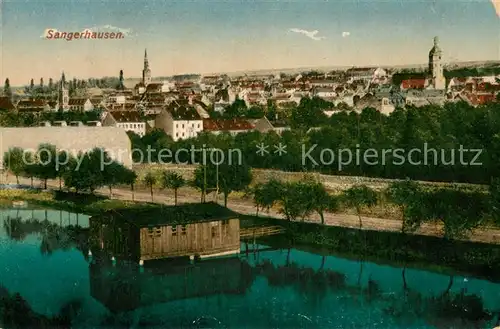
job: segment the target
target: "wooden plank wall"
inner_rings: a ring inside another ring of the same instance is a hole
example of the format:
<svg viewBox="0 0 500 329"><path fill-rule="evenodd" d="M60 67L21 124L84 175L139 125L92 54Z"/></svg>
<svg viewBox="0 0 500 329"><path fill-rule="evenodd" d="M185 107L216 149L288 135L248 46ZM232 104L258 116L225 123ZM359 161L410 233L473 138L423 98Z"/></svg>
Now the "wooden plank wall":
<svg viewBox="0 0 500 329"><path fill-rule="evenodd" d="M149 228L142 228L140 232L141 256L142 260L195 255L207 255L227 251L235 250L240 248L240 232L239 219L228 219L230 220L196 223L173 226L164 226Z"/></svg>

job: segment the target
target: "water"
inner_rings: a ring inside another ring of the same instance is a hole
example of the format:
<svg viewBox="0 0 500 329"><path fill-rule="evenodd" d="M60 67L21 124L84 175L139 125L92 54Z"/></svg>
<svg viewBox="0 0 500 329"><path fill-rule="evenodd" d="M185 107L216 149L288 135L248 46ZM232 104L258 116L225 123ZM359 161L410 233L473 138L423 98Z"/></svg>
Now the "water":
<svg viewBox="0 0 500 329"><path fill-rule="evenodd" d="M123 246L135 251L130 240L113 238L103 233L101 224L96 224L87 216L49 210L19 210L0 210L0 295L19 293L36 316L49 318L71 310L72 327L81 328L416 328L493 328L500 309L500 285L471 277L444 275L423 270L399 268L317 254L290 248L256 245L259 252L252 252L253 246L241 242L241 254L191 261L187 258L146 262L141 268L134 257L124 257ZM222 237L212 229L210 244L220 252L221 248L214 240L222 241L230 235L232 224L211 222L210 227L221 227ZM93 257L88 256L88 249L93 249ZM116 256L116 262L111 261L111 255ZM175 252L185 248L178 245ZM89 240L89 234L98 234ZM10 328L5 322L1 328ZM190 227L185 234L189 237ZM185 232L179 228L178 234Z"/></svg>

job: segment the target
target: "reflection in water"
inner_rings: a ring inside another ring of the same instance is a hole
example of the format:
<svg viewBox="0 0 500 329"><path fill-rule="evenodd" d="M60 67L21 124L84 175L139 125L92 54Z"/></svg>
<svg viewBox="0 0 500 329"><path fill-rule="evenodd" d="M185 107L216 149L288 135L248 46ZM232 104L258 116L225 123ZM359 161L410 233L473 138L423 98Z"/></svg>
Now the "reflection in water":
<svg viewBox="0 0 500 329"><path fill-rule="evenodd" d="M37 235L40 248L48 253L58 249L64 262L57 269L25 289L8 276L23 273L25 279L32 268L31 261L18 263L23 271L12 274L6 270L0 271L0 281L6 288L0 289L0 327L52 327L70 321L73 328L161 328L165 327L208 328L274 327L295 328L492 328L498 320L500 285L469 278L466 284L458 274L445 276L407 268L390 268L363 261L354 261L302 252L291 247L283 249L272 245L259 246L253 254L240 238L240 222L236 219L197 221L174 225L156 219L153 226L148 226L146 218L134 223L107 216L90 218L88 231L69 224L59 225L59 217L39 212L33 217L11 211L1 218L0 242L9 244L10 255L23 252L22 244ZM72 267L78 267L76 283L84 286L80 293L59 298L55 291L43 297L30 296L30 290L43 283L50 275L63 278ZM43 307L35 308L37 297L41 304L59 303L52 314L43 314ZM57 256L44 257L38 252L30 256L40 264ZM89 247L94 257L85 261ZM43 275L40 267L33 275ZM2 262L8 254L0 254ZM138 265L141 259L145 261L143 266ZM242 244L244 252L238 253ZM193 262L188 256L196 256ZM80 223L86 219L80 216Z"/></svg>

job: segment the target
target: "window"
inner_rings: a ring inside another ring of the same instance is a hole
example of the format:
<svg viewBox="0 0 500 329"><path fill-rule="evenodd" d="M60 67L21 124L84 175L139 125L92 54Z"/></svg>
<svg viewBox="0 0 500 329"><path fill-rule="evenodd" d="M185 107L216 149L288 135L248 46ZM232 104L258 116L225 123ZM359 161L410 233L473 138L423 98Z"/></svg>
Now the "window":
<svg viewBox="0 0 500 329"><path fill-rule="evenodd" d="M197 128L200 128L200 124L199 125L198 123Z"/></svg>
<svg viewBox="0 0 500 329"><path fill-rule="evenodd" d="M179 133L176 133L176 137L180 136L179 135Z"/></svg>
<svg viewBox="0 0 500 329"><path fill-rule="evenodd" d="M148 228L148 235L149 237L153 237L154 229L152 228Z"/></svg>
<svg viewBox="0 0 500 329"><path fill-rule="evenodd" d="M187 233L187 225L181 225L181 235L186 235Z"/></svg>
<svg viewBox="0 0 500 329"><path fill-rule="evenodd" d="M182 124L182 128L184 129L184 124Z"/></svg>
<svg viewBox="0 0 500 329"><path fill-rule="evenodd" d="M172 236L177 236L177 226L172 226L171 231L172 229Z"/></svg>
<svg viewBox="0 0 500 329"><path fill-rule="evenodd" d="M154 236L157 237L161 237L162 233L162 231L161 227L156 227L158 228L155 228Z"/></svg>
<svg viewBox="0 0 500 329"><path fill-rule="evenodd" d="M176 124L176 128L178 128L178 124Z"/></svg>
<svg viewBox="0 0 500 329"><path fill-rule="evenodd" d="M218 231L216 226L212 226L211 229L212 238L215 238L217 235Z"/></svg>

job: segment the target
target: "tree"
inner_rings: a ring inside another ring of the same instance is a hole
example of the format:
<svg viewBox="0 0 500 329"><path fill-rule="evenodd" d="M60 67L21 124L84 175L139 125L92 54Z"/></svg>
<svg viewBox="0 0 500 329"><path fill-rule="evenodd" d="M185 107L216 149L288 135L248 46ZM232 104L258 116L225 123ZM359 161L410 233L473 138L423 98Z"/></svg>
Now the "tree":
<svg viewBox="0 0 500 329"><path fill-rule="evenodd" d="M391 202L392 202L400 207L402 215L402 226L401 231L403 234L409 231L414 231L421 225L423 218L418 210L422 208L421 199L422 192L419 184L408 179L403 181L391 183L387 191L388 196Z"/></svg>
<svg viewBox="0 0 500 329"><path fill-rule="evenodd" d="M485 194L480 191L469 191L457 190L446 188L442 188L426 193L425 203L422 208L427 210L426 218L432 220L439 220L443 225L443 237L449 240L453 240L466 237L471 231L479 226L485 219L485 214L489 212L489 204Z"/></svg>
<svg viewBox="0 0 500 329"><path fill-rule="evenodd" d="M227 202L229 194L235 191L242 191L246 189L250 184L252 180L252 175L251 168L247 165L243 163L234 165L230 165L225 163L220 166L219 173L219 189L223 192L224 196L224 206L227 207Z"/></svg>
<svg viewBox="0 0 500 329"><path fill-rule="evenodd" d="M38 148L35 169L35 176L43 181L44 185L44 189L47 189L47 179L53 179L58 177L57 168L57 161L58 153L54 145L46 144L41 144Z"/></svg>
<svg viewBox="0 0 500 329"><path fill-rule="evenodd" d="M131 172L133 172L132 170L127 168L122 164L116 161L112 161L111 163L105 165L104 170L104 179L106 184L108 185L109 189L110 199L112 196L112 187L121 184L126 184L131 185L130 181L133 176Z"/></svg>
<svg viewBox="0 0 500 329"><path fill-rule="evenodd" d="M490 200L489 203L490 209L490 213L497 224L500 224L500 178L493 178L490 184L489 189Z"/></svg>
<svg viewBox="0 0 500 329"><path fill-rule="evenodd" d="M281 182L273 178L265 183L259 183L255 186L253 190L254 198L254 203L257 209L257 217L258 215L259 209L266 209L267 211L275 205L280 199L284 189L282 182Z"/></svg>
<svg viewBox="0 0 500 329"><path fill-rule="evenodd" d="M52 91L54 86L53 79L51 78L49 78L49 82L48 87L50 91Z"/></svg>
<svg viewBox="0 0 500 329"><path fill-rule="evenodd" d="M165 171L162 173L161 180L161 184L162 188L166 188L173 189L174 191L174 204L177 205L177 197L178 189L184 186L186 183L185 179L179 174L175 172L171 171Z"/></svg>
<svg viewBox="0 0 500 329"><path fill-rule="evenodd" d="M43 88L44 86L44 82L43 78L44 77L40 78L40 87Z"/></svg>
<svg viewBox="0 0 500 329"><path fill-rule="evenodd" d="M282 184L284 188L280 198L280 202L281 208L279 212L285 216L287 220L294 221L300 218L303 220L313 211L310 200L310 195L308 195L310 189L307 183L301 182L286 182Z"/></svg>
<svg viewBox="0 0 500 329"><path fill-rule="evenodd" d="M33 77L30 81L30 91L33 91L34 87L34 81Z"/></svg>
<svg viewBox="0 0 500 329"><path fill-rule="evenodd" d="M153 186L154 186L156 182L156 178L154 174L151 172L147 172L143 179L144 184L148 187L150 188L151 200L153 203Z"/></svg>
<svg viewBox="0 0 500 329"><path fill-rule="evenodd" d="M24 173L26 166L24 154L24 150L20 148L15 147L10 149L4 154L3 163L4 167L8 169L16 178L16 183L19 184L19 177Z"/></svg>
<svg viewBox="0 0 500 329"><path fill-rule="evenodd" d="M223 163L219 165L210 162L206 165L201 165L195 170L194 179L192 183L194 187L200 190L205 194L216 191L218 186L220 192L221 190L224 195L224 204L227 208L228 195L234 191L242 191L248 187L252 180L251 168L245 163L235 164Z"/></svg>
<svg viewBox="0 0 500 329"><path fill-rule="evenodd" d="M10 85L10 81L9 78L6 78L3 89L4 95L10 98L12 97L12 93Z"/></svg>
<svg viewBox="0 0 500 329"><path fill-rule="evenodd" d="M68 165L68 169L63 176L64 183L66 187L75 189L77 193L80 191L88 191L93 194L96 189L107 185L106 177L102 168L103 163L111 163L109 156L103 149L95 148L87 153L81 153L75 158L71 157Z"/></svg>
<svg viewBox="0 0 500 329"><path fill-rule="evenodd" d="M370 207L376 205L378 200L376 192L365 185L356 185L343 192L342 198L344 202L350 207L356 209L356 212L359 219L359 228L362 229L362 221L360 213L362 207Z"/></svg>
<svg viewBox="0 0 500 329"><path fill-rule="evenodd" d="M137 174L132 170L127 170L129 171L125 171L123 181L123 183L129 185L131 189L132 195L132 201L134 201L134 186L137 179Z"/></svg>
<svg viewBox="0 0 500 329"><path fill-rule="evenodd" d="M59 180L59 189L61 192L62 188L62 183L65 173L70 170L70 166L68 165L72 162L71 159L71 155L69 152L63 151L59 151L58 154L58 162L56 165L56 175Z"/></svg>
<svg viewBox="0 0 500 329"><path fill-rule="evenodd" d="M305 184L306 191L305 194L309 196L309 200L308 207L319 214L321 220L321 224L325 225L324 216L324 212L329 211L337 211L339 207L338 201L336 197L329 194L326 189L324 185L319 182L313 181Z"/></svg>

